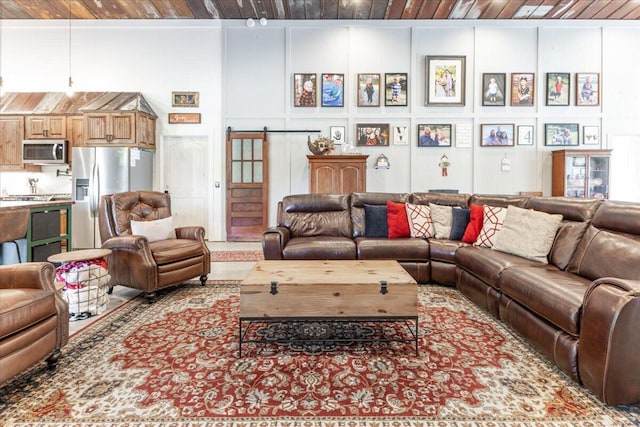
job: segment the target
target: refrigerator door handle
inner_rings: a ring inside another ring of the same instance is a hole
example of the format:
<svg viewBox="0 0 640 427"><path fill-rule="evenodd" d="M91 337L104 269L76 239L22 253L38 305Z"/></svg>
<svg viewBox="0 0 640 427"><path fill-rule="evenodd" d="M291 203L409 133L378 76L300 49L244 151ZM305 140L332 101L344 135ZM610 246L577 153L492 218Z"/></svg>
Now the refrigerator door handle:
<svg viewBox="0 0 640 427"><path fill-rule="evenodd" d="M92 172L89 185L90 193L89 200L90 206L89 206L91 217L97 217L98 205L98 198L100 193L99 182L99 168L97 163L93 163Z"/></svg>

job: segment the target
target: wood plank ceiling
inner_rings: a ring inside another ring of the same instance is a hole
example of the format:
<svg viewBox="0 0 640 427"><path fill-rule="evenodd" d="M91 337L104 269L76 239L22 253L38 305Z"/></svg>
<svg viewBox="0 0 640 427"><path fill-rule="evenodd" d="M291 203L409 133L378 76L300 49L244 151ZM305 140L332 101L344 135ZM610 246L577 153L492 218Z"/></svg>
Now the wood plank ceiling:
<svg viewBox="0 0 640 427"><path fill-rule="evenodd" d="M238 19L257 18L299 20L332 19L370 19L374 20L391 19L580 19L640 20L640 0L0 0L0 18L5 19Z"/></svg>

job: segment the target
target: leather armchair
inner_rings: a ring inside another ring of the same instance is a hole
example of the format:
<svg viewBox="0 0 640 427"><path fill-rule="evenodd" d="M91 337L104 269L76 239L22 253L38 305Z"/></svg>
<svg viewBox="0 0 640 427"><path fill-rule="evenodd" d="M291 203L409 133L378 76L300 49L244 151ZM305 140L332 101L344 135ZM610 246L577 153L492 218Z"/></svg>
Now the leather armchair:
<svg viewBox="0 0 640 427"><path fill-rule="evenodd" d="M99 224L102 247L113 250L109 259L110 289L116 284L144 291L147 298L153 299L156 290L182 283L197 276L204 287L211 266L210 253L204 240L205 232L202 226L179 227L175 229L176 238L150 242L145 236L131 234L131 221L149 221L171 217L171 202L170 195L161 192L145 191L133 191L102 196L99 205Z"/></svg>
<svg viewBox="0 0 640 427"><path fill-rule="evenodd" d="M56 290L54 284L55 271L52 264L44 262L0 265L0 385L39 362L46 359L50 369L55 367L60 355L60 350L68 341L69 333L68 304Z"/></svg>

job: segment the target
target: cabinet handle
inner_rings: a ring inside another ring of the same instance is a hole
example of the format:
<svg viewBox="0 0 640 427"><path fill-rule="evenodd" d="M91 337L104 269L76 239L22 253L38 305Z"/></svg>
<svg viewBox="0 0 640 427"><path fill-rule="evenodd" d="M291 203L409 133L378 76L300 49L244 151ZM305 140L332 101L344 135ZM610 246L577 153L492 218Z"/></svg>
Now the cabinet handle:
<svg viewBox="0 0 640 427"><path fill-rule="evenodd" d="M48 130L44 130L43 132L45 137L48 137Z"/></svg>

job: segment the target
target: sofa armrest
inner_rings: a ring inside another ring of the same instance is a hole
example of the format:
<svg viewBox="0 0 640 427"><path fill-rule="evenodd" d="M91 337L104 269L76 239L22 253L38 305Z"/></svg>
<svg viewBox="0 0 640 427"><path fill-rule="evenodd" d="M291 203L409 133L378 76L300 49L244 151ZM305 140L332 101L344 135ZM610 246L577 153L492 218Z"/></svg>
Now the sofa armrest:
<svg viewBox="0 0 640 427"><path fill-rule="evenodd" d="M187 239L204 241L205 233L204 227L198 226L189 226L185 227L181 227L175 228L176 237L180 239Z"/></svg>
<svg viewBox="0 0 640 427"><path fill-rule="evenodd" d="M579 341L579 370L581 382L590 389L604 402L611 405L640 403L640 342L638 328L640 324L640 280L627 280L607 277L595 280L586 293L584 298Z"/></svg>
<svg viewBox="0 0 640 427"><path fill-rule="evenodd" d="M270 227L263 232L263 238L262 243L264 256L265 260L279 260L283 259L283 250L290 238L290 231L285 227L276 226L278 227Z"/></svg>
<svg viewBox="0 0 640 427"><path fill-rule="evenodd" d="M0 265L0 289L13 289L24 288L48 290L55 291L54 281L55 271L53 264L46 262L31 262L27 263L4 265Z"/></svg>

